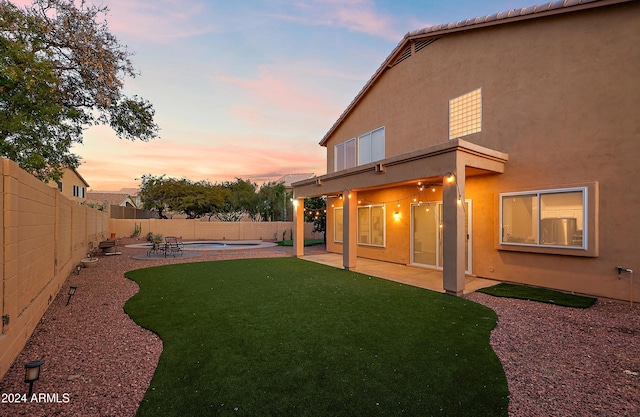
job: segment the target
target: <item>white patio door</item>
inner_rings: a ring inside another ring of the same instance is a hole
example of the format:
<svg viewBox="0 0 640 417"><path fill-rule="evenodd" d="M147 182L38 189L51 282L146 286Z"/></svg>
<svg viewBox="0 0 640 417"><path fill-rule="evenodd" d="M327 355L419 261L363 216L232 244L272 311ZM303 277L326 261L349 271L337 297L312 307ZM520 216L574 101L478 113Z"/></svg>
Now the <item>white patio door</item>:
<svg viewBox="0 0 640 417"><path fill-rule="evenodd" d="M443 265L443 209L442 202L429 202L431 203L413 204L411 208L411 263L416 265L432 267L433 268L442 269ZM465 247L466 273L470 274L472 269L471 242L472 219L471 214L472 208L472 204L471 200L465 200L465 207L466 216L465 221L465 231L467 237Z"/></svg>

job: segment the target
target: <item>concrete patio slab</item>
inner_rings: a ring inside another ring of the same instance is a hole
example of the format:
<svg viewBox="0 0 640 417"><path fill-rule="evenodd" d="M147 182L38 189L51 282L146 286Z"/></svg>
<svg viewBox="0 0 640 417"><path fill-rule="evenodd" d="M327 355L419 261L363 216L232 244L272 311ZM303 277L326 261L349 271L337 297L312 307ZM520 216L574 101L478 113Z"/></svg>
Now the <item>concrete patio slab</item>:
<svg viewBox="0 0 640 417"><path fill-rule="evenodd" d="M357 265L354 271L360 273L369 275L439 292L444 293L442 271L440 270L420 267L416 266L409 266L374 260L359 257L357 260ZM303 257L301 259L343 269L342 260L342 255L334 253L320 253L316 254L310 254ZM465 279L465 294L471 293L480 289L498 284L498 281L490 280L467 275Z"/></svg>

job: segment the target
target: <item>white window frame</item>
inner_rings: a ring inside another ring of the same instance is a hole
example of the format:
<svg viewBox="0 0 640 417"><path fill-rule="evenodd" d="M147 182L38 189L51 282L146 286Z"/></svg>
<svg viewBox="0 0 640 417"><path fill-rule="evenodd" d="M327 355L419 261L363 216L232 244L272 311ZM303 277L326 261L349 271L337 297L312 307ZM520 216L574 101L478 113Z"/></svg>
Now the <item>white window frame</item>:
<svg viewBox="0 0 640 417"><path fill-rule="evenodd" d="M84 198L84 187L76 185L73 185L73 196L76 197L80 198Z"/></svg>
<svg viewBox="0 0 640 417"><path fill-rule="evenodd" d="M334 148L334 172L335 172L351 168L356 166L357 152L356 138L354 137L338 144ZM347 146L353 141L354 151L354 156L352 161L347 160L348 153L347 152ZM340 167L339 163L340 159L343 165L344 166Z"/></svg>
<svg viewBox="0 0 640 417"><path fill-rule="evenodd" d="M343 215L343 207L335 207L334 210L334 229L333 227L334 242L338 243L342 243L343 241L344 232ZM342 235L338 236L337 229L337 225L339 220L343 232Z"/></svg>
<svg viewBox="0 0 640 417"><path fill-rule="evenodd" d="M385 144L386 140L385 133L385 127L383 126L359 136L358 141L357 155L358 165L362 165L381 160L385 158ZM374 137L378 139L374 144Z"/></svg>
<svg viewBox="0 0 640 417"><path fill-rule="evenodd" d="M386 208L384 204L374 204L376 205L360 206L357 207L357 241L358 245L367 246L386 247ZM378 244L371 243L372 237L373 226L371 212L373 208L382 208L382 242ZM361 210L368 210L368 237L367 241L361 241L360 218L360 214Z"/></svg>
<svg viewBox="0 0 640 417"><path fill-rule="evenodd" d="M589 203L588 187L575 187L571 188L565 188L542 190L527 191L510 193L501 193L499 197L500 199L500 245L509 246L522 246L538 248L554 248L578 250L588 250L589 234L589 215L588 211ZM582 246L571 246L543 244L541 240L541 212L541 196L551 194L571 193L569 192L582 192L582 223L583 227L582 238ZM535 243L517 242L512 242L505 240L505 230L503 204L504 198L519 196L525 195L535 196L537 200L537 220L537 234Z"/></svg>

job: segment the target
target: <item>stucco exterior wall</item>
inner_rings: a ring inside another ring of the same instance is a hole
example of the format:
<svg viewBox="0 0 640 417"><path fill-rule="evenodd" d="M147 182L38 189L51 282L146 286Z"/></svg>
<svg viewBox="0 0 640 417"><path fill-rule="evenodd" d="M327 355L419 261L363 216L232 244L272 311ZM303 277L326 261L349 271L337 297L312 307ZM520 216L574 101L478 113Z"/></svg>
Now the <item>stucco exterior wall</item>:
<svg viewBox="0 0 640 417"><path fill-rule="evenodd" d="M468 141L509 155L504 174L466 177L465 198L473 200L473 273L478 276L542 286L624 300L640 298L639 279L631 289L628 276L619 279L615 267L619 265L639 271L640 263L636 248L640 222L637 212L640 202L640 185L637 181L637 161L640 156L640 123L637 114L640 103L637 69L640 65L640 2L622 4L447 34L383 74L327 140L327 170L333 173L334 145L385 125L387 158L448 141L448 101L478 88L482 88L482 132L462 137ZM569 256L511 251L499 246L499 193L594 185L597 197L589 215L595 221L597 256ZM403 263L410 257L410 231L406 225L394 225L387 210L387 237L394 246L379 250L358 246L358 255ZM380 199L390 201L403 195L402 189L394 189L395 194ZM328 249L340 252L340 246L328 242ZM358 184L350 184L344 188L358 189ZM333 227L330 213L327 228ZM332 241L331 228L326 236Z"/></svg>
<svg viewBox="0 0 640 417"><path fill-rule="evenodd" d="M57 188L50 187L21 169L13 161L1 160L3 200L1 222L2 230L1 255L3 268L0 289L0 307L3 316L8 317L8 324L3 324L0 333L0 376L4 375L34 330L36 325L62 286L69 273L86 254L88 243L102 241L107 234L108 214L76 204L60 194ZM87 227L87 217L94 219L93 226Z"/></svg>
<svg viewBox="0 0 640 417"><path fill-rule="evenodd" d="M282 240L285 233L287 240L291 239L291 231L293 227L293 222L210 222L197 220L177 219L109 219L109 231L119 237L128 237L132 235L136 224L141 227L140 237L144 239L149 232L165 236L181 236L186 240L255 240L259 239L268 240ZM313 225L309 222L305 227L305 239L321 239L322 235L312 233Z"/></svg>

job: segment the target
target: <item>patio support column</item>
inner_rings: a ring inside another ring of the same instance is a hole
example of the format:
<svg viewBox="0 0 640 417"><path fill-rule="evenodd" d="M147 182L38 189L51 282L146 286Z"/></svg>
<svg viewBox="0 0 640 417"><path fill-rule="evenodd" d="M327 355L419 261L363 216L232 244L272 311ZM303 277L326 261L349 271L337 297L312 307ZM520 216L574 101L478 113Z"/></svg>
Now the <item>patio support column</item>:
<svg viewBox="0 0 640 417"><path fill-rule="evenodd" d="M293 199L293 215L294 231L293 240L294 252L295 256L299 258L304 256L304 229L305 231L304 222L304 198Z"/></svg>
<svg viewBox="0 0 640 417"><path fill-rule="evenodd" d="M458 161L456 165L456 170L450 175L445 175L443 182L443 231L444 235L443 248L443 286L446 293L459 296L463 294L465 283L465 246L466 242L464 198L465 186L465 169L464 164Z"/></svg>
<svg viewBox="0 0 640 417"><path fill-rule="evenodd" d="M357 193L354 191L344 190L343 197L343 265L346 270L356 269L357 247Z"/></svg>

